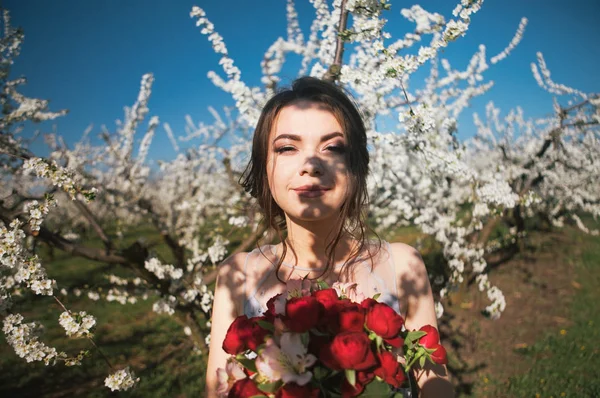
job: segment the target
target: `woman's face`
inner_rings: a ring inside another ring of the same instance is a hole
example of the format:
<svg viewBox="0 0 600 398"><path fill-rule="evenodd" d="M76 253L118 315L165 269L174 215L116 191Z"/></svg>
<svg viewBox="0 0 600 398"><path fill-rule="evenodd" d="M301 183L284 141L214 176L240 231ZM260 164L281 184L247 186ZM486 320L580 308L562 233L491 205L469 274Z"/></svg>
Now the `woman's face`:
<svg viewBox="0 0 600 398"><path fill-rule="evenodd" d="M349 190L349 181L345 155L347 139L341 126L333 114L317 103L305 102L298 102L282 109L276 118L273 128L270 133L267 162L267 174L270 190L274 200L290 219L300 221L310 221L325 220L337 216Z"/></svg>

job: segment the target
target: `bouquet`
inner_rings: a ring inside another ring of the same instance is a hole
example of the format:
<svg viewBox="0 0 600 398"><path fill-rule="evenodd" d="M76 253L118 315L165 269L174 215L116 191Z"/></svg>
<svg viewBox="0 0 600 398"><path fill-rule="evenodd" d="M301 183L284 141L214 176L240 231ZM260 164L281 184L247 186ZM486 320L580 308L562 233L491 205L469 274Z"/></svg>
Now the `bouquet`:
<svg viewBox="0 0 600 398"><path fill-rule="evenodd" d="M225 369L217 369L219 384L217 392L222 397L327 397L392 396L407 384L407 374L413 366L423 367L427 361L440 364L447 363L446 351L440 343L438 331L432 326L426 325L419 330L407 331L404 327L404 319L388 305L377 301L379 295L367 299L356 291L356 284L335 284L330 288L325 282L319 282L313 287L309 280L295 280L287 282L287 291L271 298L267 304L267 310L262 316L250 318L244 315L237 317L230 326L223 343L223 350L230 355Z"/></svg>

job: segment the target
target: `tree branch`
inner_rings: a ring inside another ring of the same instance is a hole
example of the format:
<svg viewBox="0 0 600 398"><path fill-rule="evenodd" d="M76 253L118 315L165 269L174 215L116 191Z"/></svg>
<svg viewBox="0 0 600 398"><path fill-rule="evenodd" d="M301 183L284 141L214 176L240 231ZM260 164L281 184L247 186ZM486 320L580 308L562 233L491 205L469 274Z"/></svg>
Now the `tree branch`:
<svg viewBox="0 0 600 398"><path fill-rule="evenodd" d="M344 50L344 44L343 33L346 29L347 24L348 12L345 8L347 0L342 0L340 7L340 20L338 26L338 33L336 43L336 49L333 64L330 66L323 79L330 82L335 82L339 77L341 70L343 56Z"/></svg>
<svg viewBox="0 0 600 398"><path fill-rule="evenodd" d="M163 239L168 246L171 250L175 259L177 267L182 267L185 263L185 250L182 246L178 244L176 240L172 238L168 232L163 228L157 215L154 211L152 205L149 201L141 198L138 202L139 206L150 214L153 225L157 228Z"/></svg>
<svg viewBox="0 0 600 398"><path fill-rule="evenodd" d="M70 254L75 255L96 261L114 264L128 264L129 262L127 258L122 256L111 250L107 251L97 248L86 247L72 242L66 239L60 235L52 232L42 225L36 237L53 246ZM0 205L0 221L1 219L7 226L12 220L7 209ZM24 231L30 235L34 235L27 225Z"/></svg>
<svg viewBox="0 0 600 398"><path fill-rule="evenodd" d="M75 205L79 210L84 217L88 220L92 227L103 242L107 252L111 250L112 246L112 242L103 229L94 215L84 203L77 199L74 200Z"/></svg>

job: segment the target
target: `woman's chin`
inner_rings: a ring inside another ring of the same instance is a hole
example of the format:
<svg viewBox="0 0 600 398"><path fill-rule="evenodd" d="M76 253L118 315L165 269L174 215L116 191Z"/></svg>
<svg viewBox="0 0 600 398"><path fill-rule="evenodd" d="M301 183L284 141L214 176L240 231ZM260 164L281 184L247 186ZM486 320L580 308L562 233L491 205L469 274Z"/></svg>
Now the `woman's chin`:
<svg viewBox="0 0 600 398"><path fill-rule="evenodd" d="M294 222L320 222L329 221L333 222L333 220L337 218L338 212L334 212L328 209L327 210L316 208L309 208L299 212L297 211L287 213L289 219Z"/></svg>

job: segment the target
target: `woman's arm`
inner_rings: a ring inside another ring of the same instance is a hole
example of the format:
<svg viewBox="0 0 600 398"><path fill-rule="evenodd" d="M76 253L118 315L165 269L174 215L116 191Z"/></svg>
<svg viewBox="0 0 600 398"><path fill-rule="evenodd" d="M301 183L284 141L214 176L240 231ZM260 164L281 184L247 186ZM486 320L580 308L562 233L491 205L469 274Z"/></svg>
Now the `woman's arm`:
<svg viewBox="0 0 600 398"><path fill-rule="evenodd" d="M437 328L437 319L435 313L433 297L426 268L418 251L408 245L394 242L391 246L395 263L397 283L400 290L405 298L404 302L407 307L405 321L406 328L410 330L417 330L426 325L431 325ZM449 380L446 365L433 365L428 361L424 368L417 370L415 374L420 390L421 398L436 397L453 397L454 393L452 385Z"/></svg>
<svg viewBox="0 0 600 398"><path fill-rule="evenodd" d="M206 397L210 398L217 397L217 374L216 372L218 368L225 368L226 362L229 355L223 351L222 344L229 326L237 316L241 314L244 298L244 293L245 277L242 269L247 253L238 253L228 258L219 266L215 289L212 313L211 330L211 337L207 367L206 384Z"/></svg>

